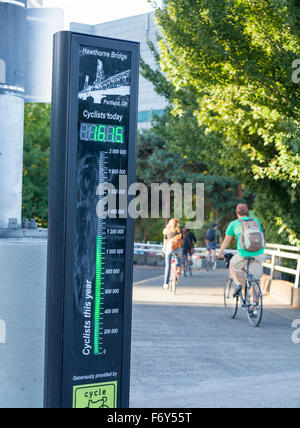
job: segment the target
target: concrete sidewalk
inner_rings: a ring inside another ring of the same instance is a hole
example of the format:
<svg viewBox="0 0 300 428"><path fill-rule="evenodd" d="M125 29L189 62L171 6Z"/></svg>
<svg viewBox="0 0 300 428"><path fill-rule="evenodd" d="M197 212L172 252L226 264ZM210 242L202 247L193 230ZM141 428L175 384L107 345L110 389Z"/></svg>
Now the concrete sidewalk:
<svg viewBox="0 0 300 428"><path fill-rule="evenodd" d="M269 299L265 299L265 310L262 325L257 330L251 327L244 312L240 311L236 320L231 320L226 317L223 305L223 284L227 271L207 272L194 272L194 277L181 280L176 297L162 289L163 272L160 268L136 267L135 271L131 383L131 407L183 408L220 407L251 407L300 407L300 375L299 360L300 344L295 344L292 339L293 332L292 321L300 318L300 311L285 307Z"/></svg>
<svg viewBox="0 0 300 428"><path fill-rule="evenodd" d="M162 286L164 277L163 273L163 269L152 267L135 267L135 277L133 298L134 302L145 303L185 304L211 306L224 306L224 284L229 272L225 269L219 269L214 272L207 272L203 270L194 271L192 277L185 278L182 274L177 289L176 296L167 291L163 290ZM285 305L280 302L275 300L268 296L264 296L264 307L278 309L291 310L293 320L295 312L289 305Z"/></svg>

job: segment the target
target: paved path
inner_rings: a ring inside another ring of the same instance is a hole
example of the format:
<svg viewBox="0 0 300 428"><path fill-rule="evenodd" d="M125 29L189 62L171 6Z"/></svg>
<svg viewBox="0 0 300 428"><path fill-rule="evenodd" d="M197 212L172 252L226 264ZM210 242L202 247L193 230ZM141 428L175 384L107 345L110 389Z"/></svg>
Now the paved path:
<svg viewBox="0 0 300 428"><path fill-rule="evenodd" d="M239 313L237 320L229 320L224 313L222 290L226 271L220 270L214 273L202 271L195 272L193 278L182 279L176 297L162 289L163 275L162 269L149 267L135 267L131 385L131 407L179 408L226 407L252 407L300 407L300 344L293 343L292 338L293 331L292 321L300 318L300 311L281 306L276 302L266 298L265 303L266 307L262 325L258 330L251 327L244 312Z"/></svg>

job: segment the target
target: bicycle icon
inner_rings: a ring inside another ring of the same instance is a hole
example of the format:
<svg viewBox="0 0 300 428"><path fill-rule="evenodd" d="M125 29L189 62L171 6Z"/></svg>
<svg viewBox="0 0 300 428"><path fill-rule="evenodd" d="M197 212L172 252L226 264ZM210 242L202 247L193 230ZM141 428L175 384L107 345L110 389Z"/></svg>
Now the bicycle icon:
<svg viewBox="0 0 300 428"><path fill-rule="evenodd" d="M108 399L106 396L95 402L94 402L91 400L90 399L86 408L108 408L110 407L105 404L106 403Z"/></svg>

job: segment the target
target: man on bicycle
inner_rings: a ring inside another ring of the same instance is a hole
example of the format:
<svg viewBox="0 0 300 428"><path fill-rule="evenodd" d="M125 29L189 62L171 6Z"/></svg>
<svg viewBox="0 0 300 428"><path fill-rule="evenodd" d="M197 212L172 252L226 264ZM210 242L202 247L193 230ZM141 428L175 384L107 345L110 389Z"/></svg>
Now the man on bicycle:
<svg viewBox="0 0 300 428"><path fill-rule="evenodd" d="M213 224L210 229L208 229L205 240L206 246L206 248L208 252L208 256L207 260L209 260L209 256L211 253L211 260L213 264L215 263L216 259L216 252L218 241L220 246L222 243L222 239L220 231L218 229L218 224Z"/></svg>
<svg viewBox="0 0 300 428"><path fill-rule="evenodd" d="M230 223L226 231L226 235L220 249L218 257L223 259L224 250L228 248L234 236L235 236L237 243L237 248L238 252L231 260L229 268L230 274L236 286L235 288L233 297L237 297L242 290L242 286L240 282L239 275L240 271L247 268L248 259L253 258L248 271L258 280L260 279L263 273L263 264L265 259L264 252L264 246L265 246L263 230L260 221L256 218L250 218L248 206L245 204L239 204L236 208L237 219ZM257 240L257 245L251 246L251 242L247 243L248 247L251 251L245 249L245 243L244 236L247 235L251 239L251 232L253 237ZM247 232L247 230L249 224L252 228L250 232ZM252 251L254 247L257 251Z"/></svg>

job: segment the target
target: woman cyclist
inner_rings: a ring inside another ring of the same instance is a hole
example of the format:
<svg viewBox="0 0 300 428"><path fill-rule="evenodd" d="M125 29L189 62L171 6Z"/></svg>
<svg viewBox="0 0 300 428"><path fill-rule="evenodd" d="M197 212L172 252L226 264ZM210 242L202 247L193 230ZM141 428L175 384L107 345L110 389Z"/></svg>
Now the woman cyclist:
<svg viewBox="0 0 300 428"><path fill-rule="evenodd" d="M172 259L173 254L175 254L177 259L177 270L180 274L181 258L181 249L183 241L182 240L182 235L181 231L179 227L179 220L175 218L172 218L166 227L163 231L164 239L164 244L163 251L165 255L165 273L163 289L168 289L170 280L171 267Z"/></svg>

